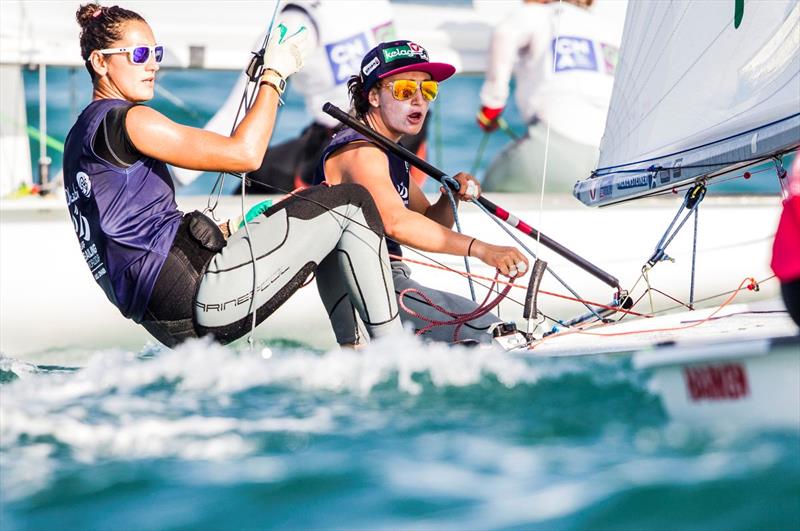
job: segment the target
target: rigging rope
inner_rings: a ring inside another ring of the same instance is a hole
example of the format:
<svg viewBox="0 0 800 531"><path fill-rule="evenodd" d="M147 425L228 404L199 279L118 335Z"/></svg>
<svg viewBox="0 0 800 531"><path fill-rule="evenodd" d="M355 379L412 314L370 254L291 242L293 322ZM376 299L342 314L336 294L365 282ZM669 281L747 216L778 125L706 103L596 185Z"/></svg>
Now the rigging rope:
<svg viewBox="0 0 800 531"><path fill-rule="evenodd" d="M272 15L266 35L258 52L254 52L246 71L248 78L233 121L230 134L232 135L236 129L242 109L249 111L261 87L256 82L263 70L263 62L265 51L271 35L281 2L277 0ZM241 191L241 213L253 269L253 277L251 294L248 311L251 315L251 329L246 340L251 351L254 346L254 334L257 322L256 300L258 279L257 272L257 262L253 246L253 241L246 214L245 204L247 172L240 174L230 173L242 180ZM226 172L220 172L209 194L206 211L214 221L218 221L215 214L223 188ZM251 93L248 94L250 84L254 85ZM279 98L279 105L284 102Z"/></svg>
<svg viewBox="0 0 800 531"><path fill-rule="evenodd" d="M501 222L493 215L479 202L473 202L476 206L489 216L496 224L530 255L534 258L538 258L537 254L530 250L515 234L511 232L505 224ZM547 271L578 300L580 300L579 294L573 289L548 266ZM599 319L601 318L592 307L585 305L590 312L591 312Z"/></svg>
<svg viewBox="0 0 800 531"><path fill-rule="evenodd" d="M455 326L453 334L453 342L457 342L459 333L464 324L472 320L480 317L488 313L494 308L506 297L512 286L509 284L500 292L496 298L489 302L490 297L494 288L494 284L499 280L499 270L495 273L494 282L483 302L476 308L470 312L464 313L460 313L452 312L436 304L421 290L414 288L408 288L400 292L399 299L399 303L403 310L410 315L428 323L430 323L416 332L416 335L422 335L436 327L443 326ZM453 319L447 320L437 320L416 312L407 306L404 301L405 297L412 293L418 295L429 305L441 313L449 316Z"/></svg>
<svg viewBox="0 0 800 531"><path fill-rule="evenodd" d="M447 194L454 217L455 224L458 233L462 233L460 221L458 213L458 208L454 197L452 193L452 189L458 189L460 186L456 180L449 176L446 175L442 177L443 187ZM468 276L468 280L472 301L476 303L476 298L474 286L471 277ZM468 274L471 272L468 256L464 256L463 261L464 259L465 268Z"/></svg>
<svg viewBox="0 0 800 531"><path fill-rule="evenodd" d="M550 133L550 120L547 120L547 125L545 147L543 160L542 179L540 194L539 217L539 222L538 226L542 228L543 215L544 195L549 157ZM553 47L553 58L551 66L551 74L555 75L556 71L556 62L557 52L559 45L561 20L563 15L563 1L559 0L557 21L556 24L556 36ZM540 251L541 245L540 239L541 231L537 235L537 252Z"/></svg>
<svg viewBox="0 0 800 531"><path fill-rule="evenodd" d="M430 268L457 274L461 276L466 276L468 275L474 279L486 280L491 282L525 290L528 288L522 285L500 279L495 279L474 273L467 274L467 273L454 269L442 264L419 261L407 257L394 255L389 255L391 260L400 260ZM612 306L586 299L577 298L566 295L539 289L538 293L566 300L610 310L616 310L620 313L643 317L650 317L650 315ZM523 303L513 299L510 297L506 298L522 307ZM493 287L480 284L482 287L492 289ZM552 321L557 322L557 320L548 317ZM418 254L425 255L417 251ZM428 257L425 258L432 260Z"/></svg>
<svg viewBox="0 0 800 531"><path fill-rule="evenodd" d="M586 328L600 328L610 326L606 323L593 323L585 328L577 328L548 335L539 340L532 343L528 348L532 349L546 341L556 337L561 337L573 334L580 334L601 337L614 337L675 331L693 328L701 325L713 319L717 313L730 304L743 289L746 283L750 285L758 282L754 278L748 277L741 281L739 285L725 301L705 318L695 321L683 326L668 327L629 331L604 333L588 331Z"/></svg>

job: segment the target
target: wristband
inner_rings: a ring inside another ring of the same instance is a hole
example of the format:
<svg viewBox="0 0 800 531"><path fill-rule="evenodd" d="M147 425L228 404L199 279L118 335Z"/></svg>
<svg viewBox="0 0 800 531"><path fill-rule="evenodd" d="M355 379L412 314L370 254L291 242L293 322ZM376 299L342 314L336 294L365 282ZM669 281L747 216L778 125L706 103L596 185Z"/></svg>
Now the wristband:
<svg viewBox="0 0 800 531"><path fill-rule="evenodd" d="M471 249L473 244L476 240L476 238L472 238L468 247L468 249L467 256L471 256Z"/></svg>
<svg viewBox="0 0 800 531"><path fill-rule="evenodd" d="M275 71L271 69L266 69L263 73L259 84L262 85L266 84L272 87L278 94L280 96L284 93L286 86L286 82L284 78L279 74Z"/></svg>

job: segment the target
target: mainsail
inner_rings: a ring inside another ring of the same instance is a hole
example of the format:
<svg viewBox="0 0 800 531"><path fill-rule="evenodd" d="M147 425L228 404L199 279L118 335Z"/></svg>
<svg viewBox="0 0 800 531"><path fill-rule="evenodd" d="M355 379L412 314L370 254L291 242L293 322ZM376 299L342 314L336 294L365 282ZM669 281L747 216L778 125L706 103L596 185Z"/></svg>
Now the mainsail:
<svg viewBox="0 0 800 531"><path fill-rule="evenodd" d="M745 1L740 25L735 24L737 2L733 0L673 0L668 2L650 0L630 3L627 13L618 68L597 169L591 177L575 183L574 196L587 205L602 206L668 189L730 167L769 157L800 145L800 4L795 0Z"/></svg>

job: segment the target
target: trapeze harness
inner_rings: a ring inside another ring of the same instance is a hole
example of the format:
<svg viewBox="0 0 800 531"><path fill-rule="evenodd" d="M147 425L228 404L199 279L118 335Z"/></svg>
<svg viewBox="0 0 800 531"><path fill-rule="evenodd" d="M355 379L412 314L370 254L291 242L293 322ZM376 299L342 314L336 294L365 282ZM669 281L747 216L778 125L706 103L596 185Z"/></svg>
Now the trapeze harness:
<svg viewBox="0 0 800 531"><path fill-rule="evenodd" d="M125 131L125 116L133 105L123 100L96 100L83 111L67 137L64 155L65 194L75 230L89 269L111 302L127 317L144 326L156 339L171 347L186 339L210 334L223 344L244 336L252 327L252 293L256 290L256 322L261 322L287 300L319 266L333 270L343 281L371 336L375 337L400 328L383 238L383 227L375 205L363 187L353 186L311 188L275 205L251 223L252 248L242 229L226 241L216 223L198 211L184 215L176 208L174 188L166 164L139 153ZM333 249L341 251L348 260L326 259ZM384 288L360 291L359 285Z"/></svg>

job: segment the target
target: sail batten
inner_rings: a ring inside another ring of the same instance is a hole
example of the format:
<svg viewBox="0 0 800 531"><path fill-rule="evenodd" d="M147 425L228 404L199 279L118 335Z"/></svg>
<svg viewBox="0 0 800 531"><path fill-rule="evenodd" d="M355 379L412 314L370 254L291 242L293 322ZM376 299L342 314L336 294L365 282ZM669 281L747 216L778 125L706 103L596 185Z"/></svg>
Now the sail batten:
<svg viewBox="0 0 800 531"><path fill-rule="evenodd" d="M647 1L630 3L626 19L619 63L597 170L587 179L576 184L574 194L589 205L604 205L647 194L718 171L727 163L762 158L800 144L800 127L796 126L800 104L800 5L794 0L776 0L750 3L738 29L734 27L733 3L710 0L675 0L669 3ZM691 165L708 164L708 171L676 171L680 179L666 179L660 169Z"/></svg>

